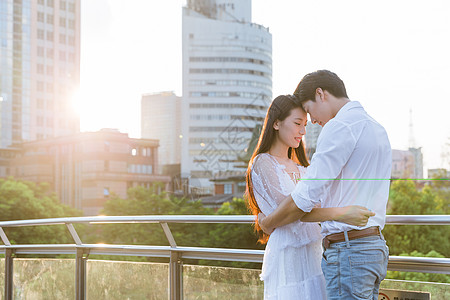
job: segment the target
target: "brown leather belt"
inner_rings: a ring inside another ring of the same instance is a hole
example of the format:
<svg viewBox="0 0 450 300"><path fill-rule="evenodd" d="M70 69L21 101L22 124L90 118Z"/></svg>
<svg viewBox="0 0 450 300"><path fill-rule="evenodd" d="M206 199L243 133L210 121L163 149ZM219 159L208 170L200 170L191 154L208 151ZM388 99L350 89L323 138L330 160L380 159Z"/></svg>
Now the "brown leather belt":
<svg viewBox="0 0 450 300"><path fill-rule="evenodd" d="M351 230L347 232L349 241L350 240L352 240L370 236L379 235L380 235L380 230L378 226L374 226L361 230ZM325 249L329 248L330 245L334 243L346 241L345 240L344 232L341 232L339 233L332 234L327 236L323 239L322 244L324 248Z"/></svg>

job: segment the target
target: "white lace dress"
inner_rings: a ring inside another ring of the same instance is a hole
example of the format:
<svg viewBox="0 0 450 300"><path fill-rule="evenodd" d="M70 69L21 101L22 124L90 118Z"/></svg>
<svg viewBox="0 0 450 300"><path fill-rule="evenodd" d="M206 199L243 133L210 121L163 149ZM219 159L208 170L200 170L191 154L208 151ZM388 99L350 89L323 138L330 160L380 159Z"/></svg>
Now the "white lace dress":
<svg viewBox="0 0 450 300"><path fill-rule="evenodd" d="M306 223L297 221L282 227L276 228L270 237L265 249L261 278L264 282L264 299L290 299L315 300L326 299L325 282L321 268L321 260L322 254L320 226L316 223ZM264 152L255 158L252 169L252 179L254 194L259 207L264 214L269 215L291 192L295 186L295 182L285 170L285 166L280 164L274 157ZM298 166L300 177L306 172L306 168Z"/></svg>

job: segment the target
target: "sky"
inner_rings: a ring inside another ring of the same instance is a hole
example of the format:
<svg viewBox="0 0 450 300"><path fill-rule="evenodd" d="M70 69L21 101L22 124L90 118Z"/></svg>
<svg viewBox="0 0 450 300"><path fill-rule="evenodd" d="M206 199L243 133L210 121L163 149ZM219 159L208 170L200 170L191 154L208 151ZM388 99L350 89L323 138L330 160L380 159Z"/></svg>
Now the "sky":
<svg viewBox="0 0 450 300"><path fill-rule="evenodd" d="M328 69L338 74L346 85L349 98L360 102L369 114L386 128L393 149L406 150L410 144L410 119L412 124L415 147L423 147L425 176L428 168L450 167L449 162L442 159L442 152L450 152L450 123L450 92L450 1L444 0L380 0L376 1L356 0L318 0L314 1L284 0L252 0L252 22L269 28L273 41L273 96L292 93L299 81L305 74L320 69ZM91 1L83 0L81 15L81 82L76 105L80 112L82 131L94 131L103 128L116 128L132 137L140 137L140 103L142 94L173 90L178 96L182 96L181 25L182 7L187 2L182 0L99 0Z"/></svg>

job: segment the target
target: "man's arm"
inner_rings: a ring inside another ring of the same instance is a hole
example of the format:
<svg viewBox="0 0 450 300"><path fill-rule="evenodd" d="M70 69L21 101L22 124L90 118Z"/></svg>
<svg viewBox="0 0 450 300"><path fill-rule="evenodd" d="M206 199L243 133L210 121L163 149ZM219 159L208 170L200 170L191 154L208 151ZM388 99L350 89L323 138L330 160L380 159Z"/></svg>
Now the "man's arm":
<svg viewBox="0 0 450 300"><path fill-rule="evenodd" d="M367 223L369 218L376 215L368 209L362 206L356 205L351 206L340 207L322 208L313 208L311 212L307 213L301 217L301 222L315 222L332 221L336 221L345 223L356 226L365 226Z"/></svg>
<svg viewBox="0 0 450 300"><path fill-rule="evenodd" d="M307 214L297 207L291 196L289 196L284 200L276 210L267 217L263 214L259 214L258 219L259 224L265 233L271 234L275 228L288 224L300 219L303 222L317 222L333 220L357 226L364 226L367 224L369 217L376 215L366 208L361 206L355 205L343 207L325 208L315 208Z"/></svg>
<svg viewBox="0 0 450 300"><path fill-rule="evenodd" d="M270 234L275 228L286 225L302 218L305 214L305 212L298 208L290 195L283 200L281 204L277 207L275 211L268 216L264 217L265 216L258 217L258 222L260 226L264 232Z"/></svg>

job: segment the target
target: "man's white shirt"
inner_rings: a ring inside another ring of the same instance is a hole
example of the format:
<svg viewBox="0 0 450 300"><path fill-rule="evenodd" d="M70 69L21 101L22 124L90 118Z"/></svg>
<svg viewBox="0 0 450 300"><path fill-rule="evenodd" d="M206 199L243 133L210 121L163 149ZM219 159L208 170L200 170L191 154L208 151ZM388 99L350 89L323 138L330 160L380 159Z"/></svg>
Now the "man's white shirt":
<svg viewBox="0 0 450 300"><path fill-rule="evenodd" d="M305 212L310 212L315 206L328 207L341 207L351 205L361 205L376 213L375 217L370 217L368 224L364 227L352 226L344 223L333 221L322 222L322 232L324 236L346 230L357 229L362 229L373 226L384 228L389 191L392 159L391 148L387 134L383 127L367 114L359 102L351 101L344 105L339 111L336 116L324 125L318 139L316 151L307 170L306 174L297 185L291 195L297 206Z"/></svg>

